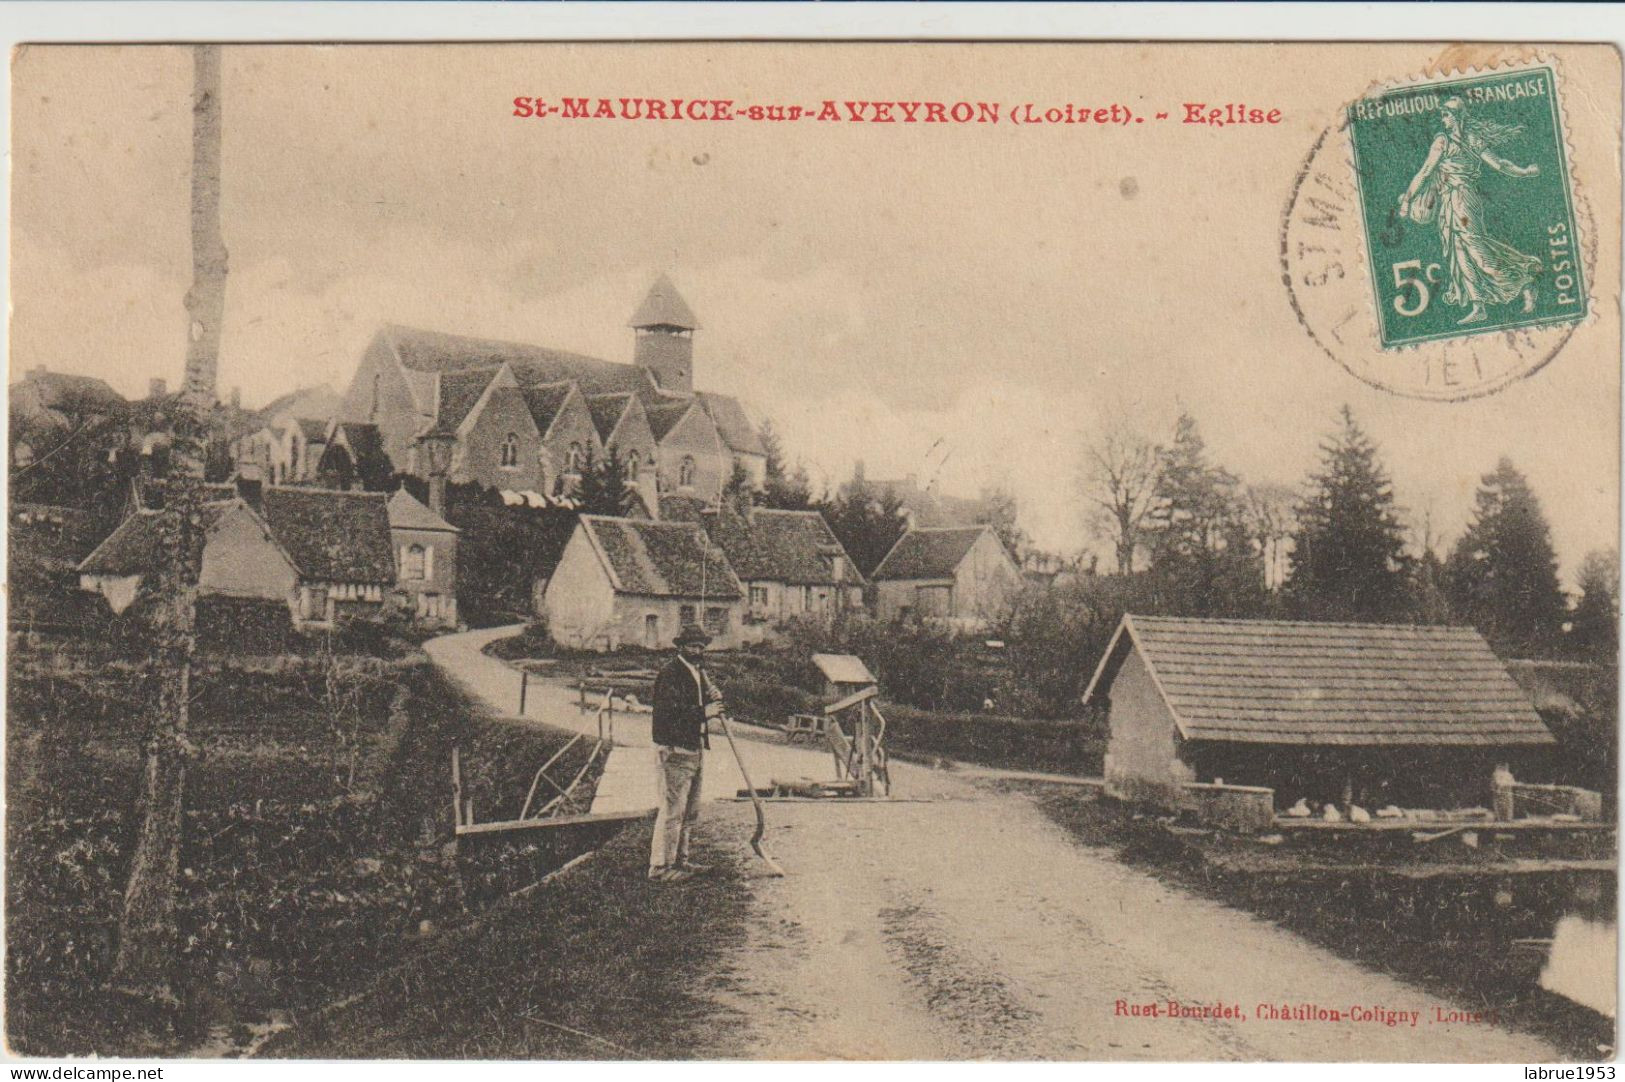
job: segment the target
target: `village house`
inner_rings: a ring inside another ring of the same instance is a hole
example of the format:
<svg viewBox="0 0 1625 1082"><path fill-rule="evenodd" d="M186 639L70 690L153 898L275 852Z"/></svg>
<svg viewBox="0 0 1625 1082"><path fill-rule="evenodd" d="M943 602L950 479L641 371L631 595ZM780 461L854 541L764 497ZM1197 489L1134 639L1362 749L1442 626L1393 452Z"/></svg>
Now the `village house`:
<svg viewBox="0 0 1625 1082"><path fill-rule="evenodd" d="M1003 613L1024 584L1021 569L989 526L916 528L905 533L883 559L871 576L876 588L877 615L884 620L913 617L941 621L966 629L983 627Z"/></svg>
<svg viewBox="0 0 1625 1082"><path fill-rule="evenodd" d="M452 628L458 625L457 608L458 529L402 488L388 498L387 510L390 533L396 556L396 592L404 609L422 626Z"/></svg>
<svg viewBox="0 0 1625 1082"><path fill-rule="evenodd" d="M339 410L339 420L376 424L384 454L400 469L423 476L416 438L435 424L457 433L449 472L452 482L477 482L509 492L567 496L589 458L600 462L612 448L634 486L691 493L713 503L738 465L758 485L765 475L765 449L739 403L731 397L693 389L693 336L699 322L670 282L662 276L631 318L635 342L632 363L624 364L538 346L473 338L390 325L380 330L365 353Z"/></svg>
<svg viewBox="0 0 1625 1082"><path fill-rule="evenodd" d="M380 493L338 492L309 488L265 487L254 502L241 496L204 504L206 536L198 586L201 595L283 602L297 626L332 626L340 616L377 614L383 610L387 594L397 586L397 571L386 496ZM143 508L130 516L78 566L83 589L104 595L114 612L121 612L136 599L142 579L156 571L164 557L160 512Z"/></svg>
<svg viewBox="0 0 1625 1082"><path fill-rule="evenodd" d="M862 609L865 581L823 517L818 511L790 511L750 507L741 512L726 503L719 510L705 513L703 520L714 542L719 545L747 594L741 638L748 642L762 641L780 624L792 618L827 618L841 612Z"/></svg>
<svg viewBox="0 0 1625 1082"><path fill-rule="evenodd" d="M639 645L653 649L668 648L682 625L699 623L712 637L714 646L725 648L740 645L744 591L721 549L710 541L701 525L581 515L546 586L544 601L550 634L561 645L610 651L622 645Z"/></svg>
<svg viewBox="0 0 1625 1082"><path fill-rule="evenodd" d="M1125 615L1084 694L1085 705L1108 711L1110 733L1104 766L1108 791L1124 798L1177 808L1192 785L1259 787L1280 808L1301 800L1360 806L1370 812L1392 805L1416 808L1491 807L1491 776L1500 765L1516 776L1540 767L1555 742L1530 701L1478 633L1470 627L1374 625L1202 619Z"/></svg>

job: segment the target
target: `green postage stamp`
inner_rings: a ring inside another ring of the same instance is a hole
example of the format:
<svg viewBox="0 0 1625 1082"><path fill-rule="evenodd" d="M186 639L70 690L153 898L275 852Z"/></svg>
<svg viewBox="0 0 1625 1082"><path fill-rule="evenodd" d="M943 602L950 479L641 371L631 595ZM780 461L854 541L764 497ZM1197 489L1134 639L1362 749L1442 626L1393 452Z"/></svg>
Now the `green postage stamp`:
<svg viewBox="0 0 1625 1082"><path fill-rule="evenodd" d="M1381 342L1385 348L1583 319L1589 306L1554 68L1537 66L1391 88L1348 105L1347 117Z"/></svg>

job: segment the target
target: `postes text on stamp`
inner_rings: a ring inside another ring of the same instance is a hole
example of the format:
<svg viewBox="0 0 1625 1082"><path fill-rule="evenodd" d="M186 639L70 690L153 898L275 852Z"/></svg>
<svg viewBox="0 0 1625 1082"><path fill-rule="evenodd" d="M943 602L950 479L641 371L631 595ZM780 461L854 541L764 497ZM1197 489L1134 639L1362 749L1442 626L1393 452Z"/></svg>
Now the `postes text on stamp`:
<svg viewBox="0 0 1625 1082"><path fill-rule="evenodd" d="M1473 74L1385 89L1349 104L1346 116L1380 343L1386 349L1581 320L1589 301L1579 245L1574 195L1553 68L1537 66Z"/></svg>

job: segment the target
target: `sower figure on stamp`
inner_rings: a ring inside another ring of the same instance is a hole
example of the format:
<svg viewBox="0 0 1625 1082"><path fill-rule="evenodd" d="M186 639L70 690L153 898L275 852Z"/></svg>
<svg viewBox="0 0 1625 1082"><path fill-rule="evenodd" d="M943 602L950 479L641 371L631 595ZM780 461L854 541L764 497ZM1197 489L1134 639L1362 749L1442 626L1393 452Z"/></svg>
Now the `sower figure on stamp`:
<svg viewBox="0 0 1625 1082"><path fill-rule="evenodd" d="M1449 285L1442 298L1450 304L1471 309L1458 323L1464 325L1486 320L1485 304L1504 304L1522 298L1525 313L1533 311L1535 300L1532 283L1542 267L1541 260L1491 236L1483 214L1482 171L1485 166L1508 177L1538 177L1539 165L1519 166L1493 152L1496 145L1522 132L1521 127L1467 119L1462 99L1451 96L1439 108L1443 131L1435 136L1427 158L1399 200L1399 212L1419 224L1436 224Z"/></svg>
<svg viewBox="0 0 1625 1082"><path fill-rule="evenodd" d="M649 879L663 881L680 881L710 869L689 860L690 834L699 812L704 749L708 748L708 720L722 709L721 696L702 668L703 656L710 639L698 626L683 626L674 642L678 654L660 671L653 689L652 737L658 753L657 780L658 809L651 848Z"/></svg>

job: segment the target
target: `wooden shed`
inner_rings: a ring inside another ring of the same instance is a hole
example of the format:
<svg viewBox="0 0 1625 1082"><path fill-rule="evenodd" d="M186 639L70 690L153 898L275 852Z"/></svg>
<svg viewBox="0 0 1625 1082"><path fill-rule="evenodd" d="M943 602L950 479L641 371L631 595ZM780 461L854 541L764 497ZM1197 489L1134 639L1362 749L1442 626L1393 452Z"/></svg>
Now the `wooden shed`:
<svg viewBox="0 0 1625 1082"><path fill-rule="evenodd" d="M1109 791L1128 798L1170 804L1191 781L1269 787L1279 807L1300 799L1416 807L1490 806L1492 771L1504 763L1520 776L1539 772L1555 742L1533 705L1480 635L1473 628L1174 618L1125 615L1085 692L1084 703L1109 709L1110 732L1105 770Z"/></svg>

